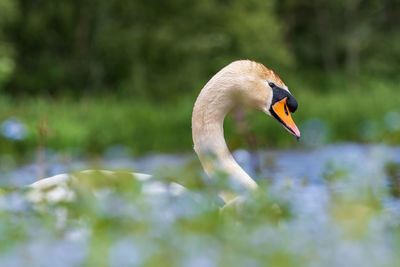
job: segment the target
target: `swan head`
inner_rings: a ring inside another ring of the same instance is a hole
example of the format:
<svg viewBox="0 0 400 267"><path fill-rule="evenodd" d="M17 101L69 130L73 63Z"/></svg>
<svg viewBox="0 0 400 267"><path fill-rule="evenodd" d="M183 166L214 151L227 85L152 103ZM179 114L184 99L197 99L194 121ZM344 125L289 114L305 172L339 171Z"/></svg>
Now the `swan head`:
<svg viewBox="0 0 400 267"><path fill-rule="evenodd" d="M249 61L239 61L242 66L241 72L246 74L246 78L241 80L241 88L242 88L240 96L242 101L251 106L262 111L268 115L274 118L290 133L298 139L300 138L300 132L290 115L297 110L298 104L296 99L290 92L287 87L282 81L277 74L260 63Z"/></svg>
<svg viewBox="0 0 400 267"><path fill-rule="evenodd" d="M286 86L282 87L278 86L275 82L268 82L268 86L272 92L272 97L271 102L264 110L264 112L273 117L289 132L293 135L299 140L300 138L300 132L293 120L290 113L294 113L297 109L298 105L297 100L293 97L289 91Z"/></svg>

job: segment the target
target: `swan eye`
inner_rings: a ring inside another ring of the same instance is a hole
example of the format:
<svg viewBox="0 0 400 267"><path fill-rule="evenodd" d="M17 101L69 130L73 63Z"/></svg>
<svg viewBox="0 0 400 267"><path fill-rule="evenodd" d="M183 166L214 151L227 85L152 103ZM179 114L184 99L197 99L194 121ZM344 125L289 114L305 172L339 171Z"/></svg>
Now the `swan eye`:
<svg viewBox="0 0 400 267"><path fill-rule="evenodd" d="M276 87L276 86L273 82L269 82L268 85L272 88Z"/></svg>

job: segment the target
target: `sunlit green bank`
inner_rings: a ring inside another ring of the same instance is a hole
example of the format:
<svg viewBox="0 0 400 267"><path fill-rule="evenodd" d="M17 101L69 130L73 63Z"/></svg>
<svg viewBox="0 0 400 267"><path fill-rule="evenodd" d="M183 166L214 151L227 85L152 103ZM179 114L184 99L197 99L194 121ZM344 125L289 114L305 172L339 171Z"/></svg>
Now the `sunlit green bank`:
<svg viewBox="0 0 400 267"><path fill-rule="evenodd" d="M76 99L64 99L38 98L19 101L3 97L0 100L0 119L4 125L4 121L14 119L22 123L25 128L25 136L19 140L11 140L3 135L0 140L0 148L2 152L14 155L20 155L33 151L40 146L56 150L73 151L84 154L98 154L111 145L119 144L127 147L129 151L136 155L148 152L187 152L192 150L191 129L191 111L196 96L192 95L180 100L173 104L163 104L139 100L133 98L99 97ZM298 143L273 120L261 112L252 110L246 110L250 132L256 136L259 148L284 147L298 147L331 142L349 141L362 142L381 142L392 144L400 144L400 112L397 84L387 82L361 82L356 86L341 84L333 84L316 94L312 88L316 84L304 83L300 78L286 82L299 103L299 109L294 115L294 119L302 132L303 139ZM243 136L238 131L231 116L225 121L226 137L231 148L246 147Z"/></svg>

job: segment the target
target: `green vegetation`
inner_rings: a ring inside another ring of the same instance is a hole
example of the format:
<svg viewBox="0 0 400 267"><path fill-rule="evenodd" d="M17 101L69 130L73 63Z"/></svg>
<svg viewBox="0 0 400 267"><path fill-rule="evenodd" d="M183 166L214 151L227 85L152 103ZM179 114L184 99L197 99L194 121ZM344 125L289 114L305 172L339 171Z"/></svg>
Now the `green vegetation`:
<svg viewBox="0 0 400 267"><path fill-rule="evenodd" d="M57 97L70 96L96 96L100 94L125 95L171 103L177 99L197 91L212 74L233 60L247 58L262 62L284 77L292 76L299 71L308 71L315 79L322 80L333 73L345 74L347 82L355 81L359 75L372 75L380 80L395 78L399 64L400 47L398 43L400 37L398 16L400 5L394 1L367 0L363 1L349 0L326 1L317 3L296 0L264 1L258 0L240 1L205 0L188 4L185 0L164 1L126 0L40 1L40 3L26 0L1 0L0 36L2 40L0 48L1 84L3 92L13 96L36 95ZM311 88L324 93L325 88Z"/></svg>
<svg viewBox="0 0 400 267"><path fill-rule="evenodd" d="M22 155L42 145L59 150L70 148L85 153L101 153L105 148L114 144L124 144L135 154L151 151L187 151L191 150L190 119L192 105L200 89L211 76L231 61L246 58L258 61L275 70L289 86L301 105L294 118L303 130L304 141L316 139L320 142L345 141L399 143L398 109L396 105L400 48L399 21L400 4L389 1L368 0L362 1L307 2L294 0L270 1L235 1L206 0L189 4L182 0L171 1L117 0L52 1L0 0L0 102L0 120L16 117L28 127L27 139L12 142L6 138L0 138L0 150L5 153ZM265 119L263 114L253 112L249 114L250 123L261 147L292 146L296 143L289 138L277 124ZM232 121L228 119L226 125L228 139L232 149L243 145Z"/></svg>
<svg viewBox="0 0 400 267"><path fill-rule="evenodd" d="M293 60L287 51L280 32L280 26L274 10L274 4L261 1L244 2L239 0L228 2L209 0L191 3L181 0L167 2L163 1L90 0L78 1L42 1L40 5L27 0L19 0L19 12L14 21L3 26L7 31L6 41L16 49L15 61L17 69L10 75L8 85L3 88L10 95L46 95L57 96L70 95L77 96L88 95L93 96L101 93L126 94L148 99L170 101L181 96L183 92L193 92L213 73L229 62L239 58L250 58L271 64L281 68L289 66Z"/></svg>
<svg viewBox="0 0 400 267"><path fill-rule="evenodd" d="M46 147L63 151L71 150L82 153L102 153L109 145L122 144L128 148L135 154L160 151L191 152L192 148L191 131L191 113L195 96L178 101L173 105L137 101L132 98L83 98L79 100L42 98L19 101L3 98L0 107L0 120L5 120L11 117L19 118L28 128L27 139L19 141L12 141L3 137L0 143L2 152L22 155L38 146L39 141L40 124L45 123L47 129L45 133ZM356 87L350 88L340 85L338 91L333 88L324 93L317 93L313 90L308 89L309 84L301 83L301 80L289 79L289 83L300 104L298 111L294 115L294 119L303 133L305 140L297 145L307 145L307 135L312 135L308 121L320 120L324 129L315 129L324 135L321 143L342 141L385 142L389 144L400 144L399 112L396 84L365 80ZM260 147L294 147L297 142L273 119L258 111L248 110L248 121L251 131L257 138ZM247 146L243 142L244 138L236 130L234 122L230 116L225 123L226 137L232 149Z"/></svg>
<svg viewBox="0 0 400 267"><path fill-rule="evenodd" d="M369 176L364 177L365 183L361 186L351 181L351 175L343 174L340 179L329 179L326 186L314 187L313 192L297 194L308 190L306 184L289 183L277 189L267 183L261 184L260 191L250 196L237 207L233 206L221 212L212 186L199 187L195 190L176 196L165 194L147 196L142 191L144 185L123 172L117 172L112 177L100 173L79 174L77 180L71 180L67 188L73 192L71 197L56 200L50 196L52 189L36 192L34 199L31 191L23 193L12 188L4 189L0 195L0 202L8 204L0 206L0 222L2 237L0 244L0 264L7 266L22 266L26 264L45 266L239 266L245 265L286 267L293 266L341 266L345 265L382 266L397 266L399 261L400 235L398 224L398 210L388 208L386 199L391 195L381 181ZM36 200L34 205L27 198Z"/></svg>

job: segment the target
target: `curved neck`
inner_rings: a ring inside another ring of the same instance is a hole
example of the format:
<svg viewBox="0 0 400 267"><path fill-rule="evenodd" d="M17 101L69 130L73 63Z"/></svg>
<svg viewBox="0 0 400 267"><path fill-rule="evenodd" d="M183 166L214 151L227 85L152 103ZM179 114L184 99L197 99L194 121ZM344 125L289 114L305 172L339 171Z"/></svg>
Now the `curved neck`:
<svg viewBox="0 0 400 267"><path fill-rule="evenodd" d="M223 122L225 117L229 111L233 107L235 103L233 94L237 85L231 82L224 82L221 75L217 74L207 83L200 93L197 99L193 110L192 119L192 133L195 151L198 155L205 172L211 177L216 176L216 171L220 171L227 174L234 184L243 187L253 189L257 188L257 184L239 165L232 156L225 142L223 130ZM224 196L225 201L227 200Z"/></svg>

